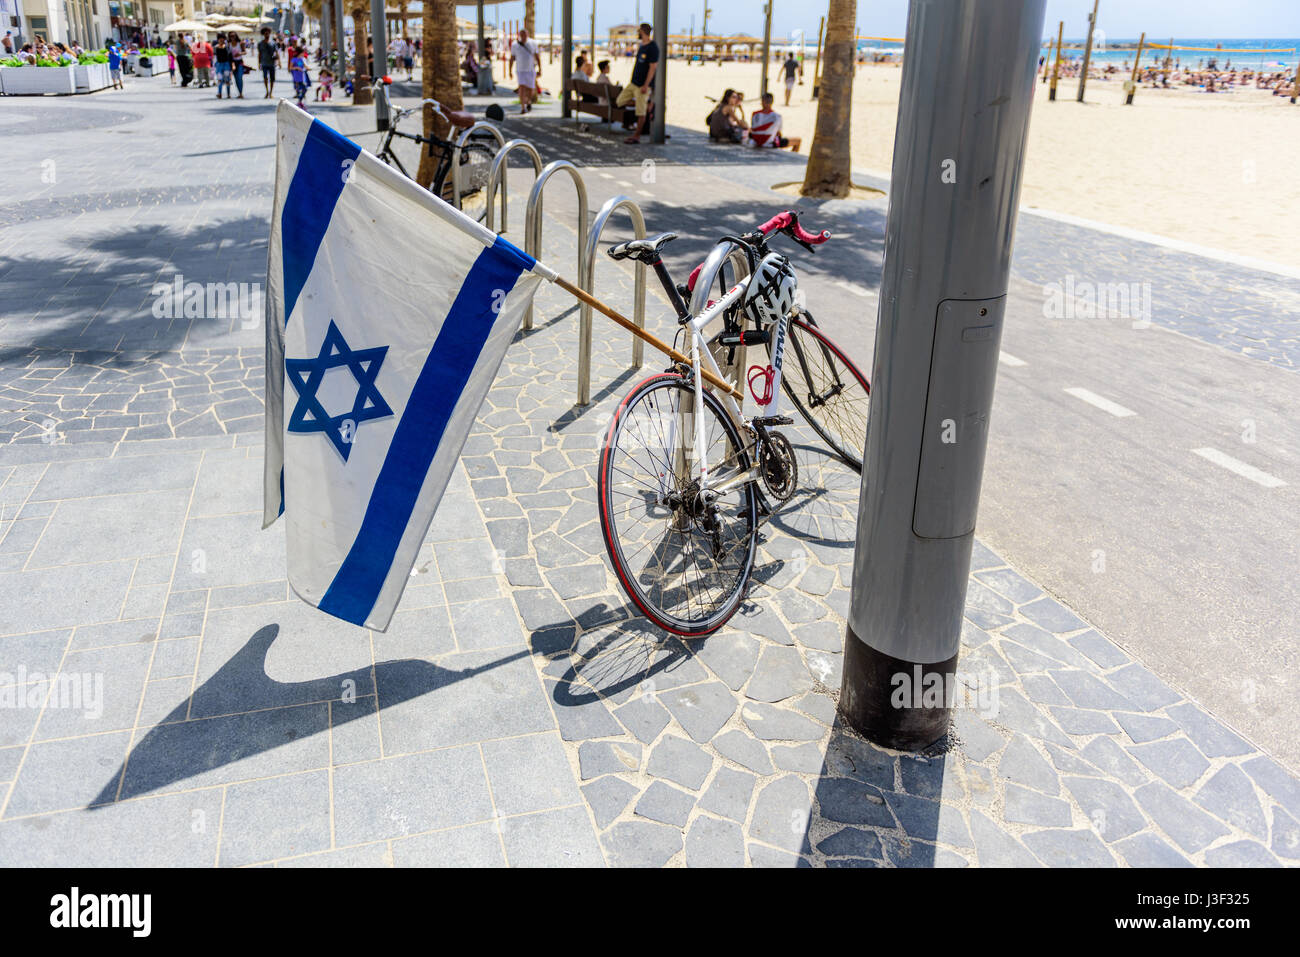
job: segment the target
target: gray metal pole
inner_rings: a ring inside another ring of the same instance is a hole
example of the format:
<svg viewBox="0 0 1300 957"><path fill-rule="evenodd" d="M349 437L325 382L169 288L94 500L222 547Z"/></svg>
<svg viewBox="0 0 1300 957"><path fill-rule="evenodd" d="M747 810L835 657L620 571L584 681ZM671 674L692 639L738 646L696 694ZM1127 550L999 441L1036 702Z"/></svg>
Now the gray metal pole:
<svg viewBox="0 0 1300 957"><path fill-rule="evenodd" d="M911 0L893 161L871 397L840 704L848 723L881 745L904 750L922 749L944 735L953 700L924 693L936 687L947 690L956 668L1008 278L1036 65L1046 0Z"/></svg>
<svg viewBox="0 0 1300 957"><path fill-rule="evenodd" d="M1085 90L1090 59L1099 0L1094 0L1094 7L1089 17L1089 26L1078 86L1077 97L1078 102L1084 102Z"/></svg>
<svg viewBox="0 0 1300 957"><path fill-rule="evenodd" d="M388 41L387 24L385 16L385 0L370 0L371 22L371 35L374 46L374 75L372 81L387 74L387 51ZM377 130L384 131L388 129L390 121L387 96L376 96L374 100Z"/></svg>
<svg viewBox="0 0 1300 957"><path fill-rule="evenodd" d="M329 68L331 55L331 11L330 2L337 2L337 0L322 0L321 35L321 46L324 58L323 65Z"/></svg>
<svg viewBox="0 0 1300 957"><path fill-rule="evenodd" d="M653 15L653 37L659 49L659 60L652 93L654 106L654 116L650 131L652 143L664 143L666 139L666 94L668 82L666 74L669 66L668 49L668 0L654 0Z"/></svg>
<svg viewBox="0 0 1300 957"><path fill-rule="evenodd" d="M339 54L338 73L336 79L341 93L348 74L347 63L344 1L340 0L333 0L334 4L335 21L337 33L337 46Z"/></svg>
<svg viewBox="0 0 1300 957"><path fill-rule="evenodd" d="M573 67L572 43L573 23L573 0L562 0L562 23L561 78L562 116L566 118L572 115L569 88Z"/></svg>

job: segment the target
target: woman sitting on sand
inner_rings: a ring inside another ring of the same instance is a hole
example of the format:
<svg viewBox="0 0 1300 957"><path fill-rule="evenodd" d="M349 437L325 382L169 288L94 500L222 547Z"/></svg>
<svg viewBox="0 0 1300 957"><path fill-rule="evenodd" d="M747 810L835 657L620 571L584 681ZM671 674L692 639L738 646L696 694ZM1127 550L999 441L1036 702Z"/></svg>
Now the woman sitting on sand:
<svg viewBox="0 0 1300 957"><path fill-rule="evenodd" d="M744 141L748 128L744 120L737 116L739 93L728 88L719 100L717 105L708 118L710 138L722 142L739 143Z"/></svg>

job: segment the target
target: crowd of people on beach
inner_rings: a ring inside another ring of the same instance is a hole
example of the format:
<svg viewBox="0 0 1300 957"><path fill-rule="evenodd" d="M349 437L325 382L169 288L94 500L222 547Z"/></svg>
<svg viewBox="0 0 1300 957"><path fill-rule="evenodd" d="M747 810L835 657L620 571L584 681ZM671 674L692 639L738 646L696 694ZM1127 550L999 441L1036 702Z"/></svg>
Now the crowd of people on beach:
<svg viewBox="0 0 1300 957"><path fill-rule="evenodd" d="M1168 62L1160 60L1138 68L1137 83L1153 89L1191 89L1214 93L1250 88L1269 91L1276 96L1292 96L1296 87L1295 71L1246 67L1234 68L1228 59L1221 68L1215 58L1198 60L1196 66L1183 66L1179 57ZM1126 60L1122 65L1111 62L1090 64L1087 78L1105 81L1118 77L1126 80L1132 75L1131 64ZM1082 57L1062 59L1058 69L1051 58L1040 57L1040 69L1049 78L1055 68L1059 78L1077 78L1082 70Z"/></svg>

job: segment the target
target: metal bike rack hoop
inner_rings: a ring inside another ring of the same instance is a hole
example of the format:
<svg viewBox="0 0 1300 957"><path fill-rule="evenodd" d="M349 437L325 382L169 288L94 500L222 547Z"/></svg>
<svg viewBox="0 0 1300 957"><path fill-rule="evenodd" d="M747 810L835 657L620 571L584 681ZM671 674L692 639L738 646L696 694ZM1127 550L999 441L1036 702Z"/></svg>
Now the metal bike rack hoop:
<svg viewBox="0 0 1300 957"><path fill-rule="evenodd" d="M612 214L621 208L627 210L632 221L635 238L644 238L646 234L644 216L638 204L626 196L619 195L608 200L597 214L587 238L584 268L580 284L584 291L594 295L594 266L602 232ZM581 306L578 375L578 404L584 406L590 403L590 376L592 341L592 308L585 303ZM634 321L638 328L644 329L645 297L645 264L638 261L635 268ZM632 365L634 369L642 364L644 347L641 339L633 335Z"/></svg>
<svg viewBox="0 0 1300 957"><path fill-rule="evenodd" d="M489 173L486 191L486 218L485 223L488 229L495 231L494 222L494 207L498 181L500 180L501 229L498 233L504 233L508 230L506 172L509 155L516 150L523 150L531 159L536 177L540 175L543 165L539 152L531 142L517 137L502 145L493 160Z"/></svg>
<svg viewBox="0 0 1300 957"><path fill-rule="evenodd" d="M577 256L577 270L575 277L581 282L586 273L585 267L588 230L587 214L588 210L588 198L585 183L577 167L571 161L557 160L549 164L537 176L527 199L525 233L525 252L537 259L541 253L543 191L548 180L557 172L564 171L570 176L576 189L578 202ZM527 330L533 327L533 304L531 299L522 320L522 328Z"/></svg>
<svg viewBox="0 0 1300 957"><path fill-rule="evenodd" d="M496 139L500 147L504 147L506 142L503 134L496 126L486 121L477 121L462 132L455 144L458 150L465 146L472 134L479 130L489 131ZM462 183L461 178L461 164L458 155L452 157L453 206L459 210L461 206Z"/></svg>
<svg viewBox="0 0 1300 957"><path fill-rule="evenodd" d="M724 240L715 245L707 257L696 279L689 308L692 315L697 315L705 309L711 296L711 291L720 274L727 288L749 274L748 261L742 248L731 242Z"/></svg>

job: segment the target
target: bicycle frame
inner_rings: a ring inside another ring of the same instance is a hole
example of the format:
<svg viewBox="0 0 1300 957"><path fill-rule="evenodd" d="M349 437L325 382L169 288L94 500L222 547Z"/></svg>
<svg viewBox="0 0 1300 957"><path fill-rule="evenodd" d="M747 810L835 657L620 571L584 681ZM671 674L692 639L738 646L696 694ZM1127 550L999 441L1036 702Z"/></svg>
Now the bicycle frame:
<svg viewBox="0 0 1300 957"><path fill-rule="evenodd" d="M725 378L711 351L707 348L703 330L742 299L752 277L746 275L716 301L685 323L691 336L690 355L695 382L702 383L701 367L705 368L720 379ZM710 469L705 453L703 391L698 387L695 391L693 412L692 463L698 463L698 480L701 494L716 497L756 477L757 466L752 463L749 469L728 478L716 486L709 486ZM785 341L790 319L787 314L776 325L772 357L771 401L765 406L765 418L781 417L781 376ZM734 421L743 422L743 409L732 395L720 392L716 395ZM668 446L677 449L676 421L669 424ZM737 387L743 389L744 384L737 382Z"/></svg>
<svg viewBox="0 0 1300 957"><path fill-rule="evenodd" d="M398 137L411 140L420 145L428 144L430 149L436 146L441 148L438 163L432 183L432 190L436 195L442 188L458 148L455 143L443 140L435 136L425 137L418 134L405 133L398 130L398 125L403 116L420 111L416 109L397 109L392 106L387 85L379 82L373 86L383 97L391 119L384 138L376 154L380 158L396 167L404 175L411 177L391 147L393 138Z"/></svg>

